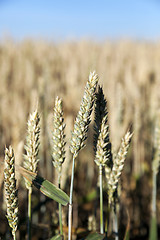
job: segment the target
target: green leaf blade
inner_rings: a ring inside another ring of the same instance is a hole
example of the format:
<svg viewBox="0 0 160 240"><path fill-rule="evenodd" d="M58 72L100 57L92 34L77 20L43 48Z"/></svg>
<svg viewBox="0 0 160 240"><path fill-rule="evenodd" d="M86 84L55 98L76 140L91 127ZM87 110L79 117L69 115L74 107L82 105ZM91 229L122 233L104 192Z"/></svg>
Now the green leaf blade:
<svg viewBox="0 0 160 240"><path fill-rule="evenodd" d="M69 203L69 196L63 191L56 186L54 184L40 176L21 167L19 168L20 172L25 178L45 195L50 198L65 206Z"/></svg>
<svg viewBox="0 0 160 240"><path fill-rule="evenodd" d="M33 183L36 187L37 183L41 182L41 184L40 191L45 195L60 203L65 206L69 203L69 196L63 191L49 181L42 178L43 177L37 176L35 180L34 179Z"/></svg>

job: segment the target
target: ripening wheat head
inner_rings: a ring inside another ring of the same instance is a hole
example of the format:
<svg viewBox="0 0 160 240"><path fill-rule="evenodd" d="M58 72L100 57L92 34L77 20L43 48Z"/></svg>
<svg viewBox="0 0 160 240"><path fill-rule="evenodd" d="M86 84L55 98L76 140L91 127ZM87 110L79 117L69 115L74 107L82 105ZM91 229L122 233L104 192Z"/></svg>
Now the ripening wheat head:
<svg viewBox="0 0 160 240"><path fill-rule="evenodd" d="M14 237L18 224L18 202L16 186L15 171L15 160L13 148L10 145L8 150L6 147L5 152L5 161L4 176L4 180L5 196L7 207L7 217L9 224L9 225L12 229L12 233Z"/></svg>
<svg viewBox="0 0 160 240"><path fill-rule="evenodd" d="M87 133L89 126L91 113L93 108L93 105L95 97L95 93L98 81L98 75L94 72L92 73L90 73L89 78L87 82L82 100L80 107L80 109L77 115L74 126L74 130L73 130L71 139L70 150L75 157L77 156L79 151L85 146L85 141L87 137Z"/></svg>
<svg viewBox="0 0 160 240"><path fill-rule="evenodd" d="M113 195L117 188L118 184L122 171L124 167L124 164L128 150L130 141L132 136L132 134L128 131L122 139L121 146L119 150L117 155L114 158L112 170L108 181L108 188L109 202L110 204L113 200Z"/></svg>
<svg viewBox="0 0 160 240"><path fill-rule="evenodd" d="M39 142L40 132L40 120L39 115L37 110L30 114L30 116L28 122L28 127L27 131L26 144L24 147L26 151L26 153L24 156L24 166L26 169L35 173L37 172L37 166L39 159L38 161L37 156L39 151L39 147L40 141ZM28 187L30 187L30 184L28 183L29 184ZM27 183L27 181L25 182ZM26 185L27 188L27 184Z"/></svg>
<svg viewBox="0 0 160 240"><path fill-rule="evenodd" d="M63 115L62 103L62 99L57 97L55 101L54 113L53 118L53 124L52 141L53 145L52 143L53 150L52 154L53 162L54 167L59 171L57 172L61 172L61 167L65 159L65 146L66 142L64 141L65 137L64 131L65 127Z"/></svg>
<svg viewBox="0 0 160 240"><path fill-rule="evenodd" d="M94 137L95 159L95 161L98 166L100 165L105 166L107 163L110 164L112 160L111 149L111 144L109 140L109 130L108 119L107 102L104 96L102 88L99 85L98 88L98 92L96 93L95 110L95 123L94 128L95 132Z"/></svg>

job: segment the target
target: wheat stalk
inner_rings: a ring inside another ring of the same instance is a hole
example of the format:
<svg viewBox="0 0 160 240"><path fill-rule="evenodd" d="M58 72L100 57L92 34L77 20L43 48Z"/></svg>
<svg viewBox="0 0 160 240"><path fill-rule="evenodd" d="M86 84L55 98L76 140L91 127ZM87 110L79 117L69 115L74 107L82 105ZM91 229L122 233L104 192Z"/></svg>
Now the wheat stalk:
<svg viewBox="0 0 160 240"><path fill-rule="evenodd" d="M108 181L108 196L109 210L110 212L110 207L113 211L113 218L114 216L113 224L114 222L113 228L116 235L115 239L117 240L119 239L118 232L118 217L116 199L117 199L117 195L114 194L117 193L118 185L122 171L124 167L124 164L128 150L130 141L132 136L132 135L129 130L122 139L120 148L117 154L114 153L113 156L113 166L111 169L107 168L106 169L106 177Z"/></svg>
<svg viewBox="0 0 160 240"><path fill-rule="evenodd" d="M53 153L52 151L53 164L56 169L58 172L58 185L60 189L61 183L61 177L62 169L62 165L65 159L65 146L66 142L64 141L65 137L64 131L65 127L63 115L62 101L63 100L57 97L55 101L55 104L53 118L53 124L52 141ZM59 204L59 219L60 231L61 235L63 235L62 218L62 207L60 203Z"/></svg>
<svg viewBox="0 0 160 240"><path fill-rule="evenodd" d="M109 131L108 118L107 103L103 93L102 89L99 85L98 89L98 93L96 94L95 109L95 122L94 129L95 131L94 138L95 158L95 162L99 168L100 189L100 231L102 235L104 233L103 218L103 182L102 178L103 172L103 167L108 164L111 163L112 159L111 150L111 144L109 140Z"/></svg>
<svg viewBox="0 0 160 240"><path fill-rule="evenodd" d="M10 145L8 150L6 147L5 152L5 161L4 176L4 180L5 196L7 207L7 214L6 216L8 220L9 224L9 225L12 229L12 234L14 239L16 239L16 235L15 234L17 229L18 223L18 202L16 186L15 171L15 160L13 148Z"/></svg>
<svg viewBox="0 0 160 240"><path fill-rule="evenodd" d="M87 138L87 134L89 126L90 120L91 115L95 98L95 93L98 81L98 75L94 72L89 74L89 78L87 82L82 100L80 107L80 109L77 115L74 126L74 129L72 133L71 141L70 146L70 150L73 155L72 172L71 178L70 193L69 211L68 218L69 218L68 223L68 240L71 240L72 219L72 198L73 192L74 172L75 158L76 158L79 152L85 145L85 141Z"/></svg>
<svg viewBox="0 0 160 240"><path fill-rule="evenodd" d="M24 167L28 170L35 173L37 172L37 166L39 161L37 158L37 157L39 150L40 140L39 142L40 132L40 118L37 110L35 110L30 116L28 122L28 127L27 131L26 144L24 147L26 151L26 153L24 156ZM26 187L28 190L28 239L30 240L31 238L31 217L32 219L31 212L31 201L32 187L31 183L28 182L30 181L25 180Z"/></svg>

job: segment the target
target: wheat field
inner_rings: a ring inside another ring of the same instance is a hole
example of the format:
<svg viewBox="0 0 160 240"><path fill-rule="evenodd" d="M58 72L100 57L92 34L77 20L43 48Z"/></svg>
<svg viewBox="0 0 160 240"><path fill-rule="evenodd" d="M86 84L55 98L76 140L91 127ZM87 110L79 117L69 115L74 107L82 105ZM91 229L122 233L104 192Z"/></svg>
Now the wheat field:
<svg viewBox="0 0 160 240"><path fill-rule="evenodd" d="M52 164L52 151L50 141L52 137L52 117L55 100L57 96L63 99L64 118L66 125L65 131L66 151L66 160L63 165L61 176L61 187L69 195L69 191L71 172L71 154L69 150L69 143L75 120L83 95L84 89L89 73L95 70L99 77L99 83L102 87L107 101L108 119L113 155L119 148L123 137L128 129L133 133L132 139L122 175L120 187L121 196L120 200L121 206L119 210L120 216L119 222L120 234L124 235L126 226L130 218L130 239L148 239L151 216L152 188L152 164L154 157L154 150L155 128L156 122L159 118L160 102L160 43L123 41L98 43L87 41L57 43L34 40L25 40L21 42L16 42L10 39L0 42L0 160L4 162L4 149L11 144L15 151L15 164L23 166L23 155L29 114L38 108L41 121L39 160L38 171L40 175L57 185L58 175ZM98 197L95 190L100 186L97 182L98 170L94 162L93 134L94 117L92 113L86 146L79 154L75 166L74 194L73 219L74 239L81 239L81 232L88 231L90 222L92 230L94 223L93 218L99 215L100 210L97 201ZM33 213L32 239L49 239L57 229L58 223L57 204L42 195L33 188L32 215ZM25 239L26 225L27 192L25 188L25 184L20 175L16 172L19 200L19 223L17 235L17 239ZM0 239L9 239L9 227L5 216L6 208L3 193L3 164L0 169L1 204L0 209ZM159 186L160 180L157 169L157 223L160 224L160 190ZM63 228L67 233L67 210L63 209ZM104 211L106 215L107 210L104 203ZM105 189L103 193L105 199Z"/></svg>

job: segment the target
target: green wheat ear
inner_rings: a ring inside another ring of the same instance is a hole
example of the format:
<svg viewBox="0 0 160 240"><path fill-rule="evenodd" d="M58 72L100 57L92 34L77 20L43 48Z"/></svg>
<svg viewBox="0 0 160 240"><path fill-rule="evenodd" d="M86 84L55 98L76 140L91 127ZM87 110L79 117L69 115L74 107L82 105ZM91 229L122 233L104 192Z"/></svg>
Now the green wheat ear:
<svg viewBox="0 0 160 240"><path fill-rule="evenodd" d="M61 168L63 163L65 159L65 146L66 142L64 141L65 137L64 131L65 127L63 115L62 103L62 99L58 97L57 97L55 101L55 104L53 118L53 125L52 140L52 144L53 150L52 155L54 168L55 167L60 174L61 172Z"/></svg>
<svg viewBox="0 0 160 240"><path fill-rule="evenodd" d="M6 147L5 152L5 160L4 177L4 181L5 195L7 207L7 214L6 216L8 220L9 224L9 225L12 229L12 234L15 240L15 234L17 229L18 223L18 202L16 186L15 171L15 160L13 148L10 145L8 150Z"/></svg>
<svg viewBox="0 0 160 240"><path fill-rule="evenodd" d="M32 172L36 173L37 171L37 165L39 161L37 158L37 157L39 150L40 140L39 142L40 134L40 118L37 110L30 114L30 116L27 125L28 125L26 141L26 145L24 147L26 151L26 153L24 156L24 168ZM25 181L26 185L27 188L29 189L31 185L30 184L28 181Z"/></svg>
<svg viewBox="0 0 160 240"><path fill-rule="evenodd" d="M75 157L77 156L79 152L85 145L85 141L87 138L87 134L89 126L91 120L90 119L93 107L93 105L95 98L95 93L98 81L98 75L94 72L92 73L90 73L89 78L87 82L82 100L80 107L80 109L77 115L74 126L74 130L73 130L71 139L70 150Z"/></svg>
<svg viewBox="0 0 160 240"><path fill-rule="evenodd" d="M102 87L98 86L98 92L96 93L95 110L95 123L94 128L95 132L94 137L94 143L95 157L95 161L98 166L100 165L104 166L108 165L112 165L111 142L110 144L109 135L108 115L107 106L107 102L104 96L103 92Z"/></svg>
<svg viewBox="0 0 160 240"><path fill-rule="evenodd" d="M113 165L108 182L108 187L109 203L111 204L113 201L113 195L114 193L117 189L121 174L124 167L124 164L127 154L130 143L131 138L133 134L132 134L128 131L122 139L121 145L117 155L114 158Z"/></svg>

